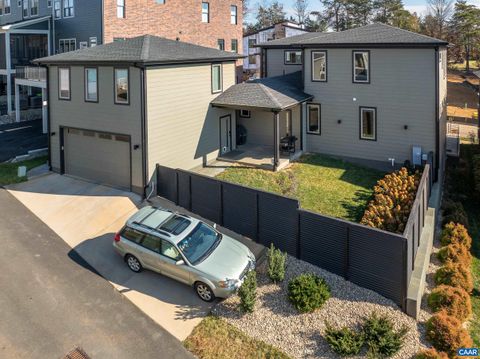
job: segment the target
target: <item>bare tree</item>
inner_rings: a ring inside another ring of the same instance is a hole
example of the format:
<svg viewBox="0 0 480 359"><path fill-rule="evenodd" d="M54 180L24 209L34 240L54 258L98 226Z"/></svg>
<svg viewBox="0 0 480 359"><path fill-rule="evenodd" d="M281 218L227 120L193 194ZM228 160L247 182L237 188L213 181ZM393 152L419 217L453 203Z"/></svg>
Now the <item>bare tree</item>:
<svg viewBox="0 0 480 359"><path fill-rule="evenodd" d="M293 7L294 12L296 17L299 24L305 24L306 21L309 15L308 7L309 5L308 0L295 0Z"/></svg>
<svg viewBox="0 0 480 359"><path fill-rule="evenodd" d="M428 12L433 19L435 23L435 32L434 36L439 38L443 38L446 34L446 29L450 18L453 12L452 0L427 0Z"/></svg>

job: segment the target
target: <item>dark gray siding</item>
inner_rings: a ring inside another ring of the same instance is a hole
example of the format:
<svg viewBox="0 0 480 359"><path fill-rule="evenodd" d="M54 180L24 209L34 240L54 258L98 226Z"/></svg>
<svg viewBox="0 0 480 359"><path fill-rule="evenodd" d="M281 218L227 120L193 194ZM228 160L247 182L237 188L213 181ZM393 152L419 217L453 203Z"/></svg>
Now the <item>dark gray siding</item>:
<svg viewBox="0 0 480 359"><path fill-rule="evenodd" d="M22 6L17 6L22 4L22 1L16 0L11 0L11 14L7 15L0 16L0 25L10 24L26 20L32 20L37 18L47 16L52 14L52 8L47 6L47 0L39 0L39 8L38 15L32 16L23 17L23 10ZM30 1L26 0L30 6L30 2ZM29 15L30 15L30 7L29 8Z"/></svg>
<svg viewBox="0 0 480 359"><path fill-rule="evenodd" d="M63 39L76 38L77 50L79 47L79 43L83 41L88 42L90 37L97 37L97 44L101 44L102 40L102 1L96 0L75 0L75 13L74 17L69 18L55 19L55 25L56 41L55 47L58 52L59 39Z"/></svg>
<svg viewBox="0 0 480 359"><path fill-rule="evenodd" d="M5 40L5 36L4 34L0 34L0 69L5 69L6 67L6 55Z"/></svg>

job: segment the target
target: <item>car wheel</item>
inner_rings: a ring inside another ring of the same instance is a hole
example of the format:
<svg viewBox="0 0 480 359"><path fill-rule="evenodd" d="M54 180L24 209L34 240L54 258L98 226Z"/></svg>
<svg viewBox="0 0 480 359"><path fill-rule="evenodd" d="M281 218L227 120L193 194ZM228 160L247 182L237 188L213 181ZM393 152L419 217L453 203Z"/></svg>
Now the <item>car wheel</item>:
<svg viewBox="0 0 480 359"><path fill-rule="evenodd" d="M129 254L125 258L125 260L128 266L132 271L137 273L142 271L143 268L139 260L134 256Z"/></svg>
<svg viewBox="0 0 480 359"><path fill-rule="evenodd" d="M202 282L197 282L195 285L195 290L198 296L203 300L207 302L212 302L215 298L215 296L213 292L210 287L206 284Z"/></svg>

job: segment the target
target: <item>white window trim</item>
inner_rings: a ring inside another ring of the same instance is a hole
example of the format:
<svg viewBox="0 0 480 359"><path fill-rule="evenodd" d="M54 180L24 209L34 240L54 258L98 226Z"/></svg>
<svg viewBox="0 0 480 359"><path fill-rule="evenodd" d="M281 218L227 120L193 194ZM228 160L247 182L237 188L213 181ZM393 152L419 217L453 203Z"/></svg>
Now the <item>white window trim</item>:
<svg viewBox="0 0 480 359"><path fill-rule="evenodd" d="M328 72L327 68L328 66L328 62L327 51L323 50L317 50L311 52L311 67L312 77L312 81L319 82L327 82L328 76ZM314 56L316 54L323 54L325 58L325 78L323 79L319 78L315 78L314 63L315 65Z"/></svg>
<svg viewBox="0 0 480 359"><path fill-rule="evenodd" d="M222 64L212 64L211 69L211 90L212 94L217 93L219 93L223 91L223 73ZM213 83L214 78L213 74L214 68L218 68L217 67L219 68L219 69L220 89L214 89L214 81Z"/></svg>
<svg viewBox="0 0 480 359"><path fill-rule="evenodd" d="M306 123L307 127L306 130L307 134L310 134L321 135L321 105L316 103L307 103L307 119ZM309 115L310 109L311 107L315 107L318 108L318 130L316 131L310 131L310 119Z"/></svg>
<svg viewBox="0 0 480 359"><path fill-rule="evenodd" d="M240 111L240 117L243 118L251 118L251 112L250 110L242 109Z"/></svg>
<svg viewBox="0 0 480 359"><path fill-rule="evenodd" d="M61 0L53 0L53 15L54 19L61 19L62 17L62 7ZM57 18L56 13L57 9L59 12L59 16ZM58 9L56 7L57 3L59 5Z"/></svg>
<svg viewBox="0 0 480 359"><path fill-rule="evenodd" d="M4 1L3 15L10 15L12 10L11 8L12 8L11 2L10 0L8 7L7 4L7 0ZM8 12L6 11L7 7L9 9Z"/></svg>
<svg viewBox="0 0 480 359"><path fill-rule="evenodd" d="M361 140L376 141L377 139L377 112L376 108L372 107L360 107L360 138ZM363 114L366 112L373 112L373 136L365 136L363 133L363 119L364 121Z"/></svg>
<svg viewBox="0 0 480 359"><path fill-rule="evenodd" d="M63 42L64 44L63 49L65 46L65 42L72 42L73 40L74 46L74 50L71 50L71 48L68 52L77 50L77 43L76 38L70 38L66 39L59 39L59 49L62 48L61 43ZM63 53L66 51L62 52Z"/></svg>
<svg viewBox="0 0 480 359"><path fill-rule="evenodd" d="M89 41L90 47L94 47L98 45L98 41L97 37L89 37Z"/></svg>
<svg viewBox="0 0 480 359"><path fill-rule="evenodd" d="M70 100L71 98L71 75L70 71L71 71L69 67L59 67L58 70L58 98L61 100ZM69 95L67 96L62 96L61 92L62 92L61 74L62 70L67 70L68 72L68 91Z"/></svg>
<svg viewBox="0 0 480 359"><path fill-rule="evenodd" d="M31 6L33 1L35 0L30 0L30 5L29 9L30 17L35 17L39 16L39 12L40 2L39 0L37 1L36 12L37 10L36 14L32 14L32 10L35 8Z"/></svg>
<svg viewBox="0 0 480 359"><path fill-rule="evenodd" d="M353 73L352 75L353 83L362 83L369 84L370 82L370 66L371 68L370 61L370 51L366 50L356 50L352 52L352 64L353 70L352 68ZM365 80L357 80L356 77L356 71L357 67L356 66L355 55L358 54L364 54L366 53L367 55L367 79Z"/></svg>
<svg viewBox="0 0 480 359"><path fill-rule="evenodd" d="M65 8L66 0L63 0L62 5L61 11L62 13L62 17L65 18L73 18L75 15L75 0L72 0L72 13L74 14L67 16L65 16L65 12L66 6Z"/></svg>
<svg viewBox="0 0 480 359"><path fill-rule="evenodd" d="M94 102L94 103L98 102L99 98L98 89L98 69L94 67L86 67L84 70L84 76L85 80L84 82L85 92L84 96L85 102ZM88 87L88 73L90 70L94 70L96 75L96 88L95 96L94 100L89 98Z"/></svg>

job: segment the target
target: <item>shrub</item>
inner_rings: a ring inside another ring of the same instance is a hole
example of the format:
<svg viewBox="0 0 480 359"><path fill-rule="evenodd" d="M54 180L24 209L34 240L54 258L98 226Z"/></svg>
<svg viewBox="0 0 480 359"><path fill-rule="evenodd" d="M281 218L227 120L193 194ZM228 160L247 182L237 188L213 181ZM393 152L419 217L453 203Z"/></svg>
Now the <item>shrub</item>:
<svg viewBox="0 0 480 359"><path fill-rule="evenodd" d="M347 327L336 329L332 327L327 323L326 324L325 338L328 343L330 347L333 351L341 356L348 356L355 355L359 354L364 342L363 334L355 331Z"/></svg>
<svg viewBox="0 0 480 359"><path fill-rule="evenodd" d="M472 256L470 252L466 246L462 244L456 243L452 243L448 245L441 248L437 254L439 260L444 263L449 262L458 263L462 264L466 266L470 266L471 264Z"/></svg>
<svg viewBox="0 0 480 359"><path fill-rule="evenodd" d="M307 274L302 274L291 280L288 285L288 297L290 301L297 310L301 312L312 312L322 306L330 297L330 289L327 283L321 278L311 273L305 273Z"/></svg>
<svg viewBox="0 0 480 359"><path fill-rule="evenodd" d="M480 154L477 154L472 157L473 176L474 178L474 188L477 195L480 195Z"/></svg>
<svg viewBox="0 0 480 359"><path fill-rule="evenodd" d="M442 311L432 316L426 323L426 334L427 338L437 350L444 351L450 356L455 356L458 348L465 347L471 347L473 343L467 331L461 327L461 321L458 319L448 315L446 312Z"/></svg>
<svg viewBox="0 0 480 359"><path fill-rule="evenodd" d="M456 243L465 245L469 249L471 248L472 240L468 233L467 229L462 224L458 224L453 222L450 222L444 226L441 239L441 245L445 246L452 243Z"/></svg>
<svg viewBox="0 0 480 359"><path fill-rule="evenodd" d="M418 172L412 175L410 175L405 167L400 170L386 175L383 179L379 180L374 188L374 198L369 204L361 221L362 224L372 227L383 229L392 232L403 233L407 221L413 204L415 199L420 176Z"/></svg>
<svg viewBox="0 0 480 359"><path fill-rule="evenodd" d="M430 349L423 350L416 354L415 359L449 359L447 354L444 352L439 352L435 349L434 348L430 348Z"/></svg>
<svg viewBox="0 0 480 359"><path fill-rule="evenodd" d="M468 228L469 224L468 220L468 216L461 202L449 200L445 200L442 206L443 211L442 214L443 216L442 225L445 225L451 222L458 223L463 225Z"/></svg>
<svg viewBox="0 0 480 359"><path fill-rule="evenodd" d="M268 275L273 282L279 282L284 280L285 274L285 265L287 254L282 252L278 249L274 248L272 243L267 253L268 263Z"/></svg>
<svg viewBox="0 0 480 359"><path fill-rule="evenodd" d="M437 285L443 284L455 287L463 288L467 293L471 293L473 289L473 281L471 273L468 266L459 263L455 263L449 262L435 272L435 281Z"/></svg>
<svg viewBox="0 0 480 359"><path fill-rule="evenodd" d="M438 312L444 310L447 314L456 318L463 322L471 315L472 311L470 296L464 289L444 285L440 285L432 290L432 291L428 298L428 303L430 307L434 312Z"/></svg>
<svg viewBox="0 0 480 359"><path fill-rule="evenodd" d="M407 332L405 327L398 331L395 331L391 320L385 316L379 316L375 313L372 313L365 321L363 325L363 331L364 339L369 348L369 355L374 357L381 356L391 356L400 350L403 344L404 338Z"/></svg>
<svg viewBox="0 0 480 359"><path fill-rule="evenodd" d="M238 294L240 298L240 302L239 306L242 311L246 313L250 313L253 312L256 301L256 295L257 283L256 272L252 270L246 276L243 283L239 289Z"/></svg>

